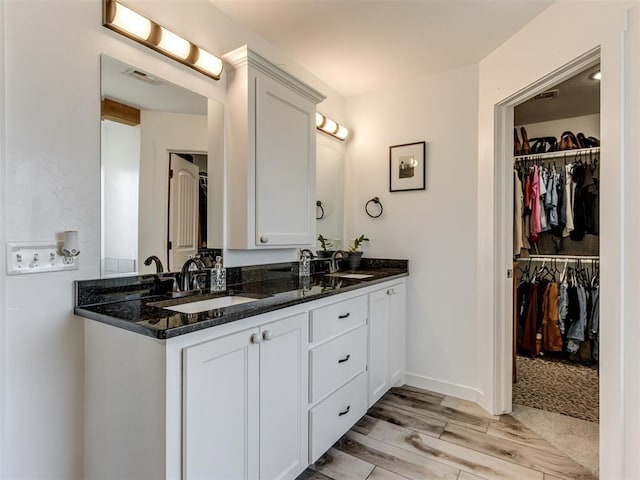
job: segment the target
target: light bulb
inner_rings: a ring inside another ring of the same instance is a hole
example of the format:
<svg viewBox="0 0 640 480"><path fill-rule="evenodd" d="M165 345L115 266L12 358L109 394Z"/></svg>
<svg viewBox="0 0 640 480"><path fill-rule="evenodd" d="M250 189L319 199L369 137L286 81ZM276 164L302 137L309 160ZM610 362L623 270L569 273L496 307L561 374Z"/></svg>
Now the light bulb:
<svg viewBox="0 0 640 480"><path fill-rule="evenodd" d="M217 77L219 77L222 71L223 65L221 60L217 57L209 53L201 48L198 48L198 57L195 63L196 66L212 74Z"/></svg>
<svg viewBox="0 0 640 480"><path fill-rule="evenodd" d="M325 117L325 122L323 126L321 128L326 132L331 134L335 134L338 128L338 126L336 122L327 117Z"/></svg>
<svg viewBox="0 0 640 480"><path fill-rule="evenodd" d="M349 133L348 129L345 127L341 125L340 124L338 130L335 134L335 136L341 140L345 140L347 137Z"/></svg>
<svg viewBox="0 0 640 480"><path fill-rule="evenodd" d="M152 25L151 21L143 16L116 2L114 2L115 8L115 14L112 24L122 30L134 36L144 40L147 40L151 32Z"/></svg>
<svg viewBox="0 0 640 480"><path fill-rule="evenodd" d="M321 128L322 125L325 117L321 114L320 113L316 113L316 126L317 128Z"/></svg>
<svg viewBox="0 0 640 480"><path fill-rule="evenodd" d="M191 48L191 43L161 26L161 37L157 47L180 58L185 59L189 56Z"/></svg>

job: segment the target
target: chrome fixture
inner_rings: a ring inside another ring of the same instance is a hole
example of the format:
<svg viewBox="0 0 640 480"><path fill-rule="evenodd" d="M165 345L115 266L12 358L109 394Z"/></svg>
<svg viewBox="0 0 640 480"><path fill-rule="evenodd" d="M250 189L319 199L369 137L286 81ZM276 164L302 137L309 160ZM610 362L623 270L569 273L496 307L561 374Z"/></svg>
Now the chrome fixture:
<svg viewBox="0 0 640 480"><path fill-rule="evenodd" d="M207 267L202 260L198 257L194 257L186 260L182 267L180 279L181 279L181 290L186 291L191 289L191 274L189 269L192 264L196 265L197 269L203 269Z"/></svg>
<svg viewBox="0 0 640 480"><path fill-rule="evenodd" d="M348 253L344 251L340 250L336 250L332 255L330 260L329 267L329 273L335 273L339 271L339 268L337 263L338 257L338 253L340 256L340 260L344 260L348 257Z"/></svg>
<svg viewBox="0 0 640 480"><path fill-rule="evenodd" d="M161 273L165 270L163 270L163 266L161 261L157 256L153 255L151 255L144 261L144 265L149 266L150 266L152 262L155 262L156 272L157 273Z"/></svg>

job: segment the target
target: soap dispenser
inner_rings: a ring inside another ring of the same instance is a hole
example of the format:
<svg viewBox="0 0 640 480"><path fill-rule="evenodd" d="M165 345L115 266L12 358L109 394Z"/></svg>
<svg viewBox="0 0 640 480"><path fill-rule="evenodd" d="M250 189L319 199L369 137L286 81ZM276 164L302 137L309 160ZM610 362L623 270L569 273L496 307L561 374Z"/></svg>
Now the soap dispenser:
<svg viewBox="0 0 640 480"><path fill-rule="evenodd" d="M220 292L226 290L226 269L223 265L223 260L221 256L217 256L214 267L211 271L211 286L210 288L211 292Z"/></svg>
<svg viewBox="0 0 640 480"><path fill-rule="evenodd" d="M300 252L299 269L298 268L299 273L299 277L309 277L311 273L311 259L313 258L313 254L310 250L306 249L302 249Z"/></svg>

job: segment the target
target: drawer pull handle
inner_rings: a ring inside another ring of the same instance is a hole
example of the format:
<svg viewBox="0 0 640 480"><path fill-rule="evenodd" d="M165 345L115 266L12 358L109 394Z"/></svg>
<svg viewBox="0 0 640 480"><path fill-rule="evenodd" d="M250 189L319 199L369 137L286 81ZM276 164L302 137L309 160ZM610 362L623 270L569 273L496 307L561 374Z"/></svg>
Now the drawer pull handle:
<svg viewBox="0 0 640 480"><path fill-rule="evenodd" d="M342 416L348 414L350 410L350 404L344 411L340 412L339 412L338 416Z"/></svg>
<svg viewBox="0 0 640 480"><path fill-rule="evenodd" d="M262 337L260 334L256 333L255 333L251 335L250 339L252 344L259 344L261 343L263 338Z"/></svg>
<svg viewBox="0 0 640 480"><path fill-rule="evenodd" d="M344 319L350 316L350 312L348 312L348 313L340 315L339 316L338 318L340 319Z"/></svg>
<svg viewBox="0 0 640 480"><path fill-rule="evenodd" d="M338 360L338 363L342 363L346 362L350 359L350 355L349 353L346 357Z"/></svg>

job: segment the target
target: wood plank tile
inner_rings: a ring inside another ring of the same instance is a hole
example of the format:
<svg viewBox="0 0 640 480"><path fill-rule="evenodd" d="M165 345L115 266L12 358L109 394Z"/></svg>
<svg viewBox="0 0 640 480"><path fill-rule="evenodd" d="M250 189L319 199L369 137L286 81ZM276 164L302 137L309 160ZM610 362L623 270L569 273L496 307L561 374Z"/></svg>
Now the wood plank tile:
<svg viewBox="0 0 640 480"><path fill-rule="evenodd" d="M376 466L371 474L368 478L368 480L407 480L407 478L390 471L382 468L378 466Z"/></svg>
<svg viewBox="0 0 640 480"><path fill-rule="evenodd" d="M312 468L307 468L304 472L297 477L296 480L334 480L329 477L319 472L317 472L311 469Z"/></svg>
<svg viewBox="0 0 640 480"><path fill-rule="evenodd" d="M369 434L368 438L373 438L397 447L477 475L495 480L503 479L522 480L542 480L542 473L493 456L425 435L382 421L378 421Z"/></svg>
<svg viewBox="0 0 640 480"><path fill-rule="evenodd" d="M482 477L480 477L476 475L463 471L461 471L458 480L489 480Z"/></svg>
<svg viewBox="0 0 640 480"><path fill-rule="evenodd" d="M427 401L435 404L439 404L445 396L445 395L434 392L421 389L406 385L401 386L403 387L394 387L389 391L403 393L406 395L412 395L424 401Z"/></svg>
<svg viewBox="0 0 640 480"><path fill-rule="evenodd" d="M405 427L409 429L430 435L435 437L439 437L445 428L446 422L429 416L415 413L410 413L405 410L400 409L387 404L378 403L369 409L367 415L374 418L386 421L393 424Z"/></svg>
<svg viewBox="0 0 640 480"><path fill-rule="evenodd" d="M498 438L455 425L449 424L439 439L516 464L530 469L568 479L596 480L585 468L558 452L544 451L511 441Z"/></svg>
<svg viewBox="0 0 640 480"><path fill-rule="evenodd" d="M374 469L374 465L332 447L309 468L321 473L331 478L338 480L365 480Z"/></svg>
<svg viewBox="0 0 640 480"><path fill-rule="evenodd" d="M540 450L557 453L558 449L534 432L528 428L516 421L510 422L504 422L501 420L490 422L487 434L501 439L508 440L529 446Z"/></svg>
<svg viewBox="0 0 640 480"><path fill-rule="evenodd" d="M488 418L491 420L499 421L501 416L492 415L477 404L473 402L449 396L445 396L440 404L442 406L451 408L458 411L483 418Z"/></svg>
<svg viewBox="0 0 640 480"><path fill-rule="evenodd" d="M367 435L370 431L372 427L377 421L376 419L366 415L360 419L351 429L355 431L364 435Z"/></svg>
<svg viewBox="0 0 640 480"><path fill-rule="evenodd" d="M548 474L547 474L544 475L544 480L563 480L559 478Z"/></svg>
<svg viewBox="0 0 640 480"><path fill-rule="evenodd" d="M412 414L427 415L446 422L453 422L479 431L486 432L490 419L458 411L454 409L425 401L419 399L414 396L407 395L396 391L390 391L382 397L379 403L408 411Z"/></svg>
<svg viewBox="0 0 640 480"><path fill-rule="evenodd" d="M335 447L344 452L409 479L418 480L430 479L447 480L456 480L459 472L457 468L446 465L442 463L382 442L356 432L350 431L337 442Z"/></svg>

